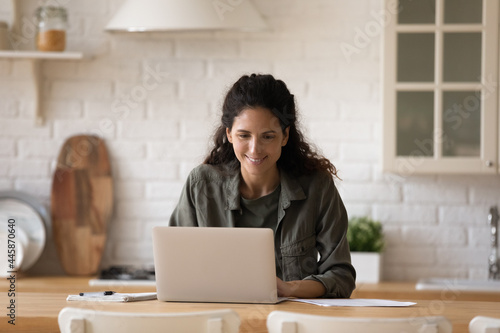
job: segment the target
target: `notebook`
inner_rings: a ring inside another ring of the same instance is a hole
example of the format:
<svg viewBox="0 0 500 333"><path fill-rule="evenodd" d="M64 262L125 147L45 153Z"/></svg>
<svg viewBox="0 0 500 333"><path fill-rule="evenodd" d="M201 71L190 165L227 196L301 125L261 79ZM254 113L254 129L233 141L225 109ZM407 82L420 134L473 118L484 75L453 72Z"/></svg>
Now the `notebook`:
<svg viewBox="0 0 500 333"><path fill-rule="evenodd" d="M277 303L286 299L277 297L276 274L273 233L272 229L258 228L220 228L198 227L157 227L153 227L153 243L157 296L159 301L212 302L245 303Z"/></svg>

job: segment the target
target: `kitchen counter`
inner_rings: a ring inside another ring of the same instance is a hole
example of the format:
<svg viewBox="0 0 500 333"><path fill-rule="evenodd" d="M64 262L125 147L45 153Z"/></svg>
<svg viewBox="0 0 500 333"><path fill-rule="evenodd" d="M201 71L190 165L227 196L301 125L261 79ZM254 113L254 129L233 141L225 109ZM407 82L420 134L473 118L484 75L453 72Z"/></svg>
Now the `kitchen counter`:
<svg viewBox="0 0 500 333"><path fill-rule="evenodd" d="M17 287L20 292L63 292L69 294L78 294L78 292L107 290L111 289L117 292L152 292L156 291L155 286L131 286L126 284L126 282L122 285L113 285L112 287L104 286L89 286L89 280L96 278L97 277L79 277L57 276L43 276L39 277L26 275L20 275L17 280ZM3 281L0 285L3 288Z"/></svg>
<svg viewBox="0 0 500 333"><path fill-rule="evenodd" d="M402 299L427 300L442 300L473 301L500 302L500 291L496 292L487 292L455 290L451 287L444 290L418 290L415 288L416 282L383 282L375 284L359 284L351 297L356 298L374 298L393 299L397 300Z"/></svg>
<svg viewBox="0 0 500 333"><path fill-rule="evenodd" d="M494 317L500 317L500 293L493 294L497 302L483 300L490 297L482 293L471 295L463 292L458 295L433 291L416 291L413 283L396 283L392 282L360 285L352 298L372 298L393 299L418 302L414 306L399 308L367 307L324 307L294 302L286 302L276 305L209 303L186 303L149 301L124 303L67 302L66 298L68 294L76 294L82 291L95 291L109 289L105 287L89 287L89 277L44 277L18 276L15 282L16 296L16 331L31 332L58 332L57 316L61 309L68 306L112 311L135 312L177 312L210 310L228 308L237 312L241 319L240 332L266 332L266 317L272 311L277 310L343 317L388 317L445 316L452 322L454 332L468 332L468 324L473 317L479 315ZM113 290L120 292L143 292L154 291L155 287L147 286L114 286ZM8 290L9 282L6 278L0 282L0 306L5 307L9 304ZM0 331L7 331L13 327L8 324L8 317L4 316L0 323Z"/></svg>

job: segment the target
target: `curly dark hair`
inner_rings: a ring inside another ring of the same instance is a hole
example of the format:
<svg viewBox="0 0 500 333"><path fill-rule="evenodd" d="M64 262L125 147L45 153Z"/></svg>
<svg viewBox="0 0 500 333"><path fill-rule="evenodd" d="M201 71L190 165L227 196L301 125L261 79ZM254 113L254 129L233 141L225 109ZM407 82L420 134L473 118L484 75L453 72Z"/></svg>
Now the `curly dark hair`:
<svg viewBox="0 0 500 333"><path fill-rule="evenodd" d="M287 144L282 149L281 155L277 162L279 168L294 176L299 176L313 173L319 171L324 171L338 178L335 166L326 158L315 151L306 141L302 133L297 127L297 113L294 98L283 81L275 79L272 75L266 74L243 75L228 91L223 104L222 111L221 124L216 130L213 136L214 147L202 163L223 167L230 170L238 170L241 164L236 157L232 145L227 139L226 128L232 129L234 118L238 116L242 110L249 108L264 108L269 110L278 118L284 134L287 127L289 127L289 136Z"/></svg>

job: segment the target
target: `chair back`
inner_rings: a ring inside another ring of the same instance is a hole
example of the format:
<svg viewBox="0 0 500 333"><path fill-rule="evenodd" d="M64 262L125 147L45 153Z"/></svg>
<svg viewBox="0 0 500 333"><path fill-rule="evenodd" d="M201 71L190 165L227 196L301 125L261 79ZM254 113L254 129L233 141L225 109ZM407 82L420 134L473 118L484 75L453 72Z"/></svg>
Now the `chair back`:
<svg viewBox="0 0 500 333"><path fill-rule="evenodd" d="M99 311L88 309L65 307L60 312L58 318L59 326L61 333L109 333L113 332L128 333L144 332L153 333L159 332L200 333L237 333L240 325L240 319L236 312L230 309L213 311L178 313L132 313Z"/></svg>
<svg viewBox="0 0 500 333"><path fill-rule="evenodd" d="M500 318L487 317L483 316L475 316L469 324L469 333L500 333Z"/></svg>
<svg viewBox="0 0 500 333"><path fill-rule="evenodd" d="M304 314L280 311L274 311L269 314L267 321L267 326L269 333L357 333L361 332L372 333L452 333L452 325L446 318L441 316L431 317L391 318L374 318L336 317Z"/></svg>

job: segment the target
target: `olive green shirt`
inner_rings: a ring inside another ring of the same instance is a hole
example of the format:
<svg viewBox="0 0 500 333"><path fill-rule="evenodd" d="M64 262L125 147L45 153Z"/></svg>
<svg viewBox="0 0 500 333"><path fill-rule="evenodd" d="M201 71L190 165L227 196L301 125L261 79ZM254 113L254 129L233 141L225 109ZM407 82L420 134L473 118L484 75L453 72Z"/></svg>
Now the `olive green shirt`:
<svg viewBox="0 0 500 333"><path fill-rule="evenodd" d="M326 173L317 173L296 178L292 178L284 172L280 171L280 189L275 236L275 249L277 264L281 269L277 276L285 281L300 280L304 279L319 281L326 287L325 297L349 298L354 289L356 273L350 261L350 254L346 235L348 219L345 208L331 176ZM213 166L203 164L192 170L183 189L179 201L170 218L169 225L174 226L225 227L238 227L238 217L243 213L239 188L241 176L239 172L225 172Z"/></svg>

